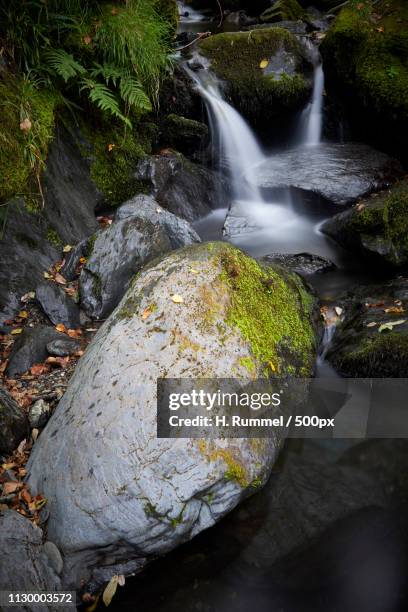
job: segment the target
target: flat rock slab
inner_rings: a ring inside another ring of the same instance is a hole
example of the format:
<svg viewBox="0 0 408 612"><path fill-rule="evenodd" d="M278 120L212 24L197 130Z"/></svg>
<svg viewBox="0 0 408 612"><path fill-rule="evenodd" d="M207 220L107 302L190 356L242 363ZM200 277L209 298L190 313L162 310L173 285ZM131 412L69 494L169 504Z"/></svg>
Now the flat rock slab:
<svg viewBox="0 0 408 612"><path fill-rule="evenodd" d="M293 187L313 192L336 204L341 205L349 204L370 193L386 187L394 180L402 175L402 168L399 162L380 152L364 144L352 143L343 144L331 143L325 143L318 146L297 148L286 152L269 157L254 170L255 179L258 186L264 188Z"/></svg>

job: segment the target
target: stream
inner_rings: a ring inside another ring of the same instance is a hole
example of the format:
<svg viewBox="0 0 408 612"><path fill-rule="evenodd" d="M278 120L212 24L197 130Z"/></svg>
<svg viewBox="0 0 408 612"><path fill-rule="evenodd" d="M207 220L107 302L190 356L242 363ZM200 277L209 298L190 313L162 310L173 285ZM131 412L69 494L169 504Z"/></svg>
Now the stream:
<svg viewBox="0 0 408 612"><path fill-rule="evenodd" d="M263 490L235 510L220 523L149 567L118 595L112 610L140 610L152 612L223 612L256 610L262 612L384 612L402 609L400 595L404 582L402 569L406 560L400 537L398 513L381 509L370 478L360 472L360 459L350 456L344 469L336 461L352 452L357 440L290 441L273 473L270 482ZM347 252L320 231L321 222L344 209L326 198L294 186L276 185L285 173L300 171L300 159L307 167L309 183L324 181L325 165L333 167L347 148L347 143L324 142L324 74L317 49L305 37L314 65L313 97L297 117L292 138L271 149L263 148L244 119L223 97L222 86L197 54L185 68L203 99L207 110L215 162L229 180L232 201L195 223L195 228L203 240L227 240L257 258L273 254L313 253L335 264L323 272L302 273L326 305L332 309L341 294L356 284L379 280L381 272L369 269L360 259ZM337 376L324 358L335 328L329 325L325 331L317 363L317 376ZM183 31L198 32L206 29L205 16L192 11L181 20ZM370 442L364 451L370 455Z"/></svg>

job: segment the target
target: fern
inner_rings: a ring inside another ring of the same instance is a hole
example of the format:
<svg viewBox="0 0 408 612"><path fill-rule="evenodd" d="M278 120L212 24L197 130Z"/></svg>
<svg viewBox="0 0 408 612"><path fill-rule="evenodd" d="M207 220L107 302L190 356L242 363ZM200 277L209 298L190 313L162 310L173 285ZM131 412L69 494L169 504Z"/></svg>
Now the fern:
<svg viewBox="0 0 408 612"><path fill-rule="evenodd" d="M122 114L118 100L112 91L105 85L87 78L88 79L83 79L80 91L87 90L89 91L89 99L102 111L107 112L116 117L125 123L130 127L132 127L129 119Z"/></svg>
<svg viewBox="0 0 408 612"><path fill-rule="evenodd" d="M119 79L121 79L125 74L129 73L122 68L111 64L102 64L95 63L94 67L90 71L90 76L95 79L95 78L102 77L105 81L108 86L111 81L115 87Z"/></svg>
<svg viewBox="0 0 408 612"><path fill-rule="evenodd" d="M52 71L59 76L66 82L70 79L86 72L85 68L75 60L73 56L62 49L49 49L44 55L45 60Z"/></svg>
<svg viewBox="0 0 408 612"><path fill-rule="evenodd" d="M148 112L152 110L152 106L149 98L145 92L140 82L135 78L131 76L123 76L120 81L119 91L122 98L128 105L134 107L138 110Z"/></svg>

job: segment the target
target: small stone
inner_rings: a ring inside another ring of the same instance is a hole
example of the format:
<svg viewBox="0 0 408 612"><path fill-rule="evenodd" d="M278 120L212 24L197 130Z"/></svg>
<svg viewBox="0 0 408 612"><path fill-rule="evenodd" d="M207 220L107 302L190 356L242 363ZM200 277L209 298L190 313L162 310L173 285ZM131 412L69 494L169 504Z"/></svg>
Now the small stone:
<svg viewBox="0 0 408 612"><path fill-rule="evenodd" d="M29 421L31 428L36 429L45 426L51 415L51 409L50 405L46 402L41 399L35 402L30 408L29 413Z"/></svg>
<svg viewBox="0 0 408 612"><path fill-rule="evenodd" d="M61 337L61 339L57 339L50 342L46 345L47 350L50 355L61 357L64 357L68 355L72 355L77 352L80 348L80 343L72 339L68 338Z"/></svg>
<svg viewBox="0 0 408 612"><path fill-rule="evenodd" d="M60 552L57 547L54 543L50 541L46 541L43 546L43 551L48 558L52 567L58 575L61 575L63 568L63 560Z"/></svg>

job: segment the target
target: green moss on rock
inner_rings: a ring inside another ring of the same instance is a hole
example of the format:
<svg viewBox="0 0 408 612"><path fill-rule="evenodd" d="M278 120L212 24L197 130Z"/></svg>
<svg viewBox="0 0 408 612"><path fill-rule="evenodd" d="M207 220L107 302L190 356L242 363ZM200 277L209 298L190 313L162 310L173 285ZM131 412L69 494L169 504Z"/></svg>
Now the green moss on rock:
<svg viewBox="0 0 408 612"><path fill-rule="evenodd" d="M294 274L287 274L286 278L276 269L261 267L258 263L237 249L230 247L221 254L222 275L221 279L230 289L231 300L226 314L226 322L233 327L237 327L250 346L255 359L264 369L264 373L287 375L289 366L294 369L289 373L304 376L310 375L313 369L315 342L315 334L312 326L313 298L306 290L301 279Z"/></svg>
<svg viewBox="0 0 408 612"><path fill-rule="evenodd" d="M302 106L310 92L310 83L303 73L304 61L300 44L294 35L286 30L276 27L245 32L216 34L200 42L200 52L211 60L211 68L226 84L228 93L234 106L254 124L265 124L268 120Z"/></svg>
<svg viewBox="0 0 408 612"><path fill-rule="evenodd" d="M162 132L161 139L164 145L172 147L179 151L188 155L198 150L208 135L208 128L204 123L175 114L168 114L162 123Z"/></svg>
<svg viewBox="0 0 408 612"><path fill-rule="evenodd" d="M374 6L367 0L353 2L341 11L328 33L321 46L327 80L328 91L331 91L342 99L352 119L369 123L372 130L371 136L400 142L405 148L408 129L408 4L400 0L382 0Z"/></svg>
<svg viewBox="0 0 408 612"><path fill-rule="evenodd" d="M301 20L304 16L304 11L303 9L296 0L278 0L273 5L273 6L265 10L260 17L261 21L266 22L273 22L283 20Z"/></svg>

